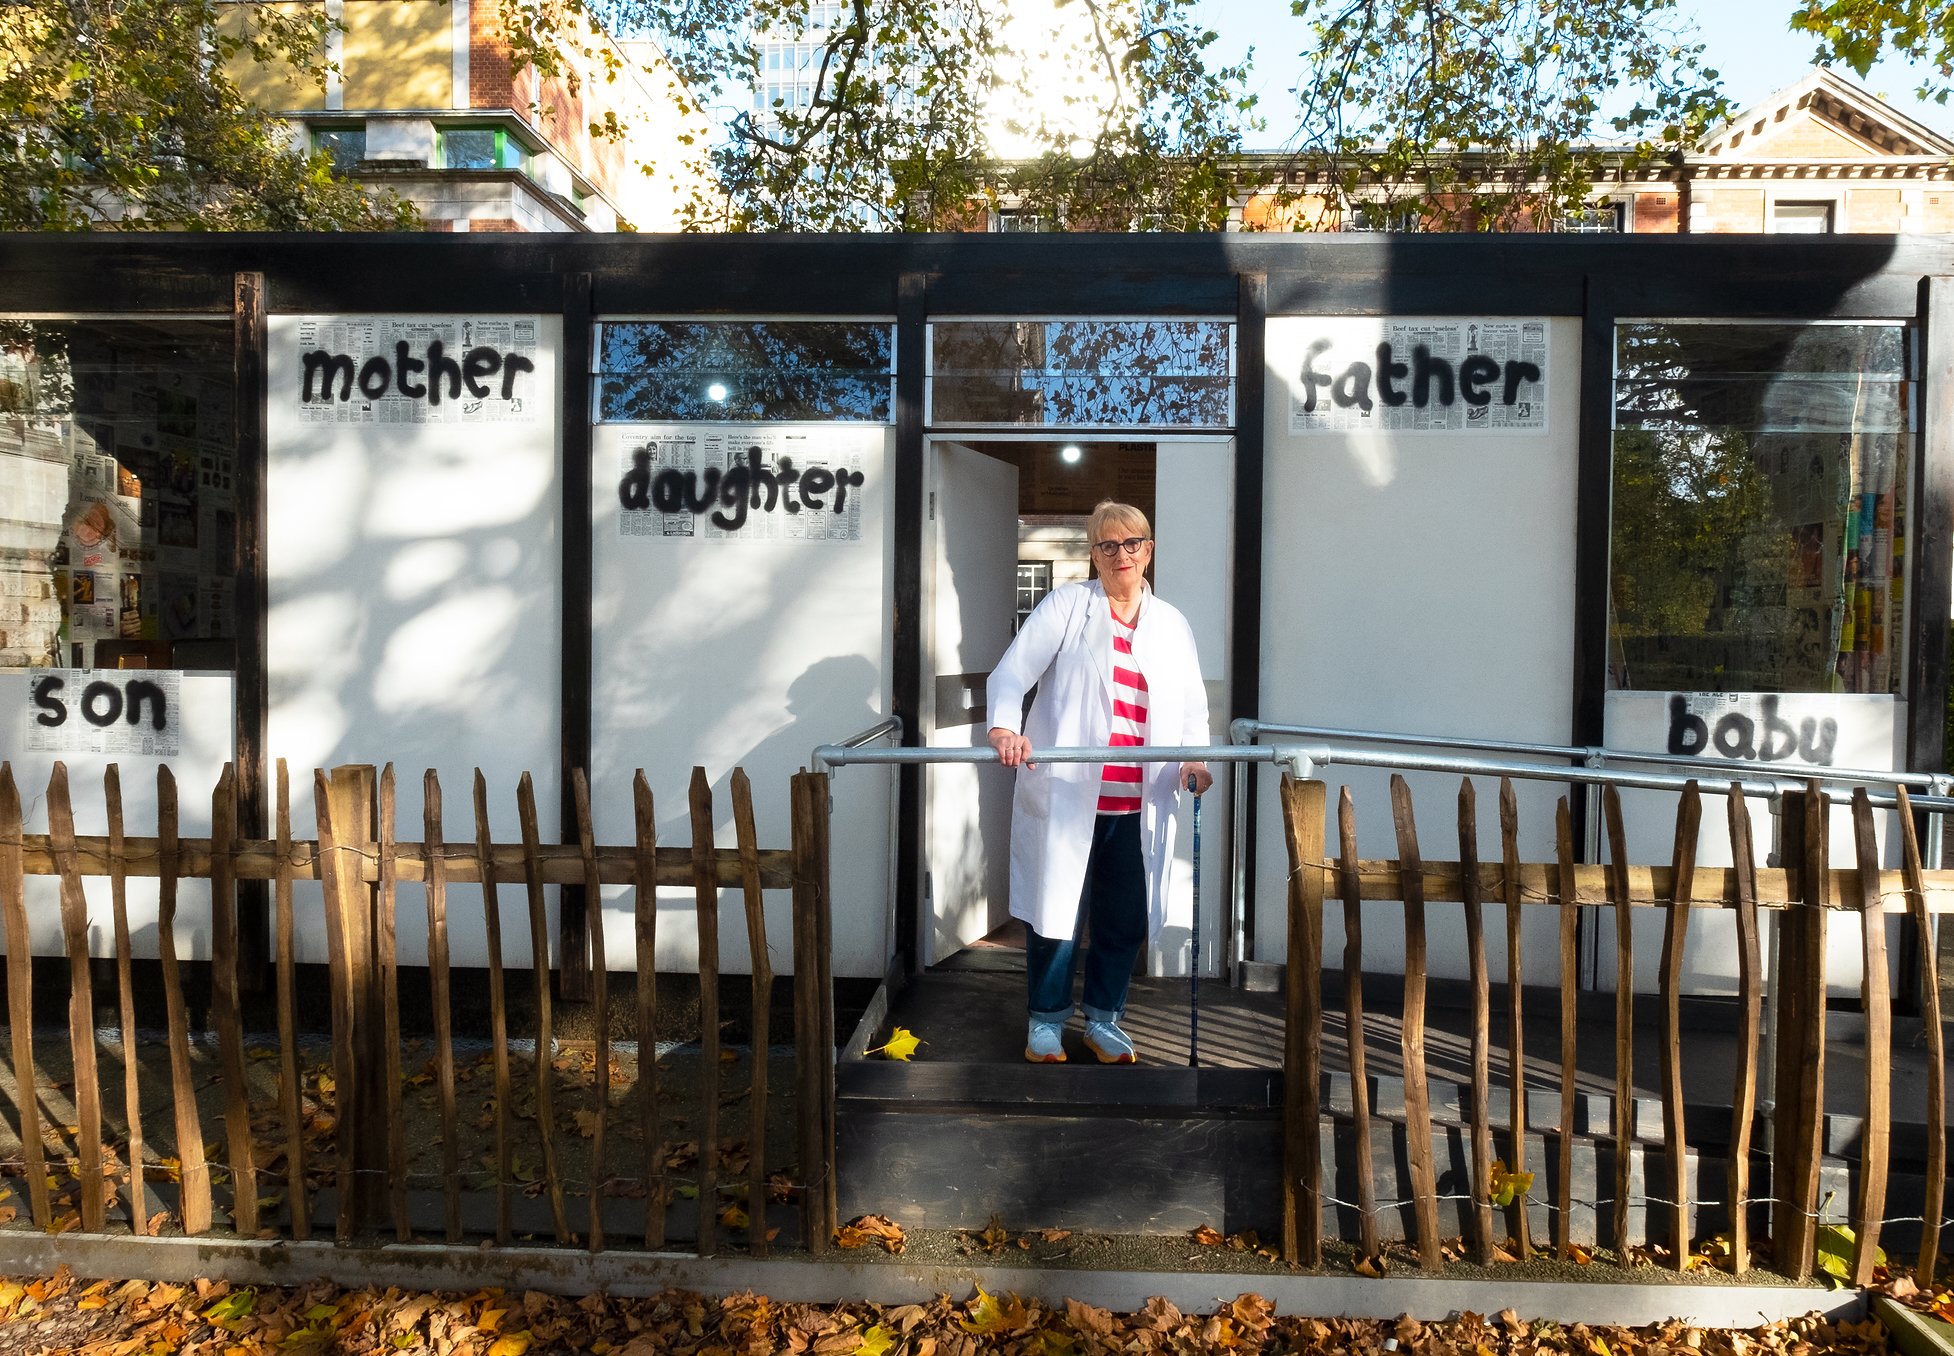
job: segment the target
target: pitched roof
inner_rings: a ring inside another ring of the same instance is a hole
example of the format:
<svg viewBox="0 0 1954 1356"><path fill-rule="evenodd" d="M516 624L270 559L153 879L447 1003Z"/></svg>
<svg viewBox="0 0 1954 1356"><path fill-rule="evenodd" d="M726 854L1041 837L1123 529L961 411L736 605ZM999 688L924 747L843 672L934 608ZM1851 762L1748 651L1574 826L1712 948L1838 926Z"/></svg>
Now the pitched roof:
<svg viewBox="0 0 1954 1356"><path fill-rule="evenodd" d="M1828 67L1815 65L1809 74L1735 114L1706 134L1697 155L1704 158L1756 160L1834 158L1954 157L1954 140L1888 105L1859 82Z"/></svg>

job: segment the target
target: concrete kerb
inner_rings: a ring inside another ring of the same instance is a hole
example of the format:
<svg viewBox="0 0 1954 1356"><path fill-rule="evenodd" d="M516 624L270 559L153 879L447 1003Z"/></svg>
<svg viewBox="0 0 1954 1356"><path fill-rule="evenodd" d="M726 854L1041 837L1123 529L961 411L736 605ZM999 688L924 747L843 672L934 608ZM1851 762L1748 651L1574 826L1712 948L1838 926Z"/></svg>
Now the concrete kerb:
<svg viewBox="0 0 1954 1356"><path fill-rule="evenodd" d="M1887 1330L1893 1346L1905 1356L1954 1356L1954 1326L1922 1313L1917 1312L1885 1296L1879 1296L1872 1305L1873 1313Z"/></svg>
<svg viewBox="0 0 1954 1356"><path fill-rule="evenodd" d="M1673 1318L1703 1327L1746 1328L1812 1313L1857 1320L1868 1312L1863 1292L1792 1286L1697 1285L1648 1282L1487 1281L1413 1277L1295 1276L905 1264L897 1258L880 1261L724 1258L622 1251L594 1254L559 1248L483 1248L425 1244L343 1247L330 1242L264 1242L11 1232L0 1236L0 1275L48 1274L61 1264L89 1279L138 1277L184 1283L204 1278L238 1284L296 1286L315 1281L427 1290L472 1290L490 1286L568 1294L648 1295L673 1287L714 1295L751 1291L783 1301L921 1303L941 1294L967 1300L978 1286L991 1293L1011 1292L1059 1307L1067 1297L1122 1313L1139 1309L1150 1296L1163 1296L1187 1313L1205 1313L1249 1290L1272 1300L1282 1315L1387 1319L1409 1314L1424 1321L1512 1307L1524 1318L1636 1327Z"/></svg>

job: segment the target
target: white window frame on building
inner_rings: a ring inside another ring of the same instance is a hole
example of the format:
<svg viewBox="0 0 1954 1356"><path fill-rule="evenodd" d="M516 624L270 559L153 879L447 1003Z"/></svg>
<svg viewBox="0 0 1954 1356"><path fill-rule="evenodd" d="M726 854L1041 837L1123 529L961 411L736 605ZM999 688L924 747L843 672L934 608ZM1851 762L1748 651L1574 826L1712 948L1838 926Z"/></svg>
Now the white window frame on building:
<svg viewBox="0 0 1954 1356"><path fill-rule="evenodd" d="M1624 234L1629 228L1628 214L1629 204L1622 199L1612 199L1590 204L1578 209L1561 213L1556 217L1555 228L1559 232L1581 234Z"/></svg>
<svg viewBox="0 0 1954 1356"><path fill-rule="evenodd" d="M1772 234L1831 234L1836 232L1839 204L1836 199L1784 199L1774 198L1769 202L1768 232Z"/></svg>

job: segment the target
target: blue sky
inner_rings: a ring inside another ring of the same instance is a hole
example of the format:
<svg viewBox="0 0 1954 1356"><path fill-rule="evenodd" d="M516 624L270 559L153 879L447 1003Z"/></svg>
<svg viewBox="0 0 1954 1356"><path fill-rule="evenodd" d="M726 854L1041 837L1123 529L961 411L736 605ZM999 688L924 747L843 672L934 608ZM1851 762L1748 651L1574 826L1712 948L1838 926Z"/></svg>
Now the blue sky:
<svg viewBox="0 0 1954 1356"><path fill-rule="evenodd" d="M1722 74L1725 91L1741 108L1802 77L1817 47L1813 39L1789 32L1786 25L1794 0L1679 0L1678 9L1695 21L1708 63ZM1198 0L1195 9L1203 21L1222 36L1210 53L1216 61L1236 61L1250 45L1256 49L1252 82L1261 98L1261 112L1269 124L1266 132L1249 137L1251 147L1277 147L1294 133L1293 98L1286 90L1295 83L1301 65L1294 54L1302 45L1302 23L1291 16L1289 0ZM1902 63L1888 61L1873 69L1865 83L1903 112L1940 131L1954 131L1954 99L1948 107L1916 100L1913 94L1919 75Z"/></svg>

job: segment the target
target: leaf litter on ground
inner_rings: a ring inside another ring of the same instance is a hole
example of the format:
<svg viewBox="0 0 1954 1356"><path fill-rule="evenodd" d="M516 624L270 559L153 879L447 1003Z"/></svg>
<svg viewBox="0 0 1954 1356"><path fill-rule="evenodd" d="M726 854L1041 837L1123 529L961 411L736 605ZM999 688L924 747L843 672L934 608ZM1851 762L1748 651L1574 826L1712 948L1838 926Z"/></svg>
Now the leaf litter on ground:
<svg viewBox="0 0 1954 1356"><path fill-rule="evenodd" d="M229 1356L392 1356L413 1351L455 1356L516 1356L573 1350L599 1356L758 1356L775 1352L821 1356L1087 1356L1273 1352L1381 1356L1387 1349L1418 1356L1811 1356L1817 1353L1884 1354L1885 1334L1876 1322L1830 1321L1816 1315L1741 1330L1697 1328L1674 1320L1630 1329L1524 1320L1511 1309L1488 1316L1467 1312L1443 1321L1346 1319L1279 1314L1269 1299L1248 1291L1203 1313L1186 1313L1159 1296L1132 1313L1118 1313L1069 1299L1059 1306L1005 1291L901 1305L782 1302L749 1291L715 1298L677 1289L644 1298L503 1291L435 1292L339 1287L325 1281L294 1288L233 1286L217 1280L182 1286L134 1280L81 1283L64 1268L50 1276L0 1278L0 1310L10 1356L100 1356L197 1351ZM1889 1277L1884 1291L1911 1302L1946 1291Z"/></svg>

